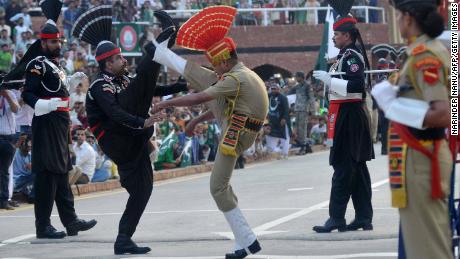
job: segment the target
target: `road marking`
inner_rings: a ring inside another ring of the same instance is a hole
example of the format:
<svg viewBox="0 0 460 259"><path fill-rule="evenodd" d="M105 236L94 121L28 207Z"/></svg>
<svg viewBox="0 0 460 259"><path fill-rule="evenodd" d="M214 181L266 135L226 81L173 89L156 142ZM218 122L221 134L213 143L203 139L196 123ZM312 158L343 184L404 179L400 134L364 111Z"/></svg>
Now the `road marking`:
<svg viewBox="0 0 460 259"><path fill-rule="evenodd" d="M300 191L307 190L312 190L315 188L311 187L306 187L304 188L294 188L288 189L288 192Z"/></svg>
<svg viewBox="0 0 460 259"><path fill-rule="evenodd" d="M185 213L183 214L192 213L222 213L216 209L210 209L208 210L179 210L157 211L147 211L142 214L176 214ZM249 212L256 212L277 211L292 211L301 210L305 208L249 208L247 209L242 209L242 211ZM105 213L79 213L78 216L105 216L122 215L124 212L109 212ZM0 218L34 218L34 215L0 215ZM58 214L52 214L51 217L58 217Z"/></svg>
<svg viewBox="0 0 460 259"><path fill-rule="evenodd" d="M329 205L329 200L327 200L307 208L306 208L294 213L281 218L277 219L254 228L254 231L257 232L266 231L272 228L300 217L308 214L316 210L318 210L328 205ZM372 188L375 188L385 184L388 183L388 179L384 179L384 180L372 184Z"/></svg>
<svg viewBox="0 0 460 259"><path fill-rule="evenodd" d="M210 172L203 172L205 173L200 173L192 175L184 176L179 177L170 179L162 180L154 182L154 187L158 187L160 186L189 181L202 178L207 177L212 173ZM94 193L86 194L83 196L79 196L73 199L76 201L96 198L114 195L124 193L127 191L121 187L116 189ZM23 211L28 209L32 209L34 206L28 204L14 210L10 211L0 211L0 215L5 214L11 214L16 212ZM263 161L248 165L245 169L255 168L277 162L278 161Z"/></svg>
<svg viewBox="0 0 460 259"><path fill-rule="evenodd" d="M23 235L9 239L5 240L0 243L0 247L5 246L9 244L14 244L22 241L28 239L32 238L36 236L35 234L25 234L27 235Z"/></svg>
<svg viewBox="0 0 460 259"><path fill-rule="evenodd" d="M284 233L289 231L257 231L255 232L256 236L260 237L260 236L273 234L280 233ZM234 240L234 234L231 232L213 232L213 233L228 239L230 240Z"/></svg>
<svg viewBox="0 0 460 259"><path fill-rule="evenodd" d="M397 253L363 253L361 254L335 255L310 256L303 256L281 255L249 255L246 259L307 259L337 259L358 258L381 257L397 257ZM221 259L221 256L201 256L199 257L125 257L120 259ZM15 257L3 257L2 259L31 259L33 258Z"/></svg>

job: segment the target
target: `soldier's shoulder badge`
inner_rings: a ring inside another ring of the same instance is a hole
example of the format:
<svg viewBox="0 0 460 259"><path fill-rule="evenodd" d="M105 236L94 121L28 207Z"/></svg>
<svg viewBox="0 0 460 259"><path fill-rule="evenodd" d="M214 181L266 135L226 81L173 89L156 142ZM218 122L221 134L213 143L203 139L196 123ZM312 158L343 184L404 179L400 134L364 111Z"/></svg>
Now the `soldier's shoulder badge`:
<svg viewBox="0 0 460 259"><path fill-rule="evenodd" d="M413 49L411 54L415 56L425 52L427 51L427 49L425 45L426 44L421 44L417 46Z"/></svg>
<svg viewBox="0 0 460 259"><path fill-rule="evenodd" d="M421 59L415 62L415 67L418 69L425 67L434 67L439 68L442 66L442 62L436 57L434 56L430 56Z"/></svg>
<svg viewBox="0 0 460 259"><path fill-rule="evenodd" d="M115 92L112 86L113 85L108 84L104 84L102 87L102 89L104 92L108 92L112 94L116 93Z"/></svg>
<svg viewBox="0 0 460 259"><path fill-rule="evenodd" d="M439 75L438 68L434 67L427 67L422 70L423 72L423 80L430 85L432 85L436 84L439 80Z"/></svg>
<svg viewBox="0 0 460 259"><path fill-rule="evenodd" d="M29 71L32 73L37 75L41 75L43 73L39 72L41 71L35 68L33 68Z"/></svg>
<svg viewBox="0 0 460 259"><path fill-rule="evenodd" d="M111 83L112 82L114 78L108 75L104 74L103 77L104 80Z"/></svg>

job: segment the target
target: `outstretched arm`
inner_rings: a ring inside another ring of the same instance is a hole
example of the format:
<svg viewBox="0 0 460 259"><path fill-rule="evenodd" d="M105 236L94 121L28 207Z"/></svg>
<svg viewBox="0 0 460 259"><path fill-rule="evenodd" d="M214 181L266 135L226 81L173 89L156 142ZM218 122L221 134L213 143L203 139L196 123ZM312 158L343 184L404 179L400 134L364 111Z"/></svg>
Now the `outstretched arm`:
<svg viewBox="0 0 460 259"><path fill-rule="evenodd" d="M164 101L163 101L159 103L154 106L153 113L156 113L163 109L170 107L176 107L191 106L207 102L212 100L215 98L205 93L207 92L199 92L201 93L197 93L184 96Z"/></svg>

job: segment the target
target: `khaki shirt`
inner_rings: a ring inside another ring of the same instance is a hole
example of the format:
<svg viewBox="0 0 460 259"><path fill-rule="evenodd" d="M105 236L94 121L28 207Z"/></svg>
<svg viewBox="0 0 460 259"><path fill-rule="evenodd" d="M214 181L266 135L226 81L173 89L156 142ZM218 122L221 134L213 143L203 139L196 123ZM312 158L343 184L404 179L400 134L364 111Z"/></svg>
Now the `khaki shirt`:
<svg viewBox="0 0 460 259"><path fill-rule="evenodd" d="M238 82L231 76L238 78L240 85L239 92L235 104L234 112L246 114L251 118L265 120L268 110L268 95L264 83L257 74L245 66L241 62L236 65L219 80L217 76L214 72L191 62L187 62L184 74L186 80L190 82L192 88L196 90L205 92L216 99L212 101L208 104L214 115L222 125L223 120L226 119L224 112L227 107L226 98L234 99L237 94ZM226 75L230 74L233 76Z"/></svg>
<svg viewBox="0 0 460 259"><path fill-rule="evenodd" d="M445 100L449 100L448 83L448 79L447 74L450 70L450 61L449 52L439 40L429 38L426 34L418 37L416 41L409 45L406 51L408 57L402 69L399 74L395 74L390 77L390 81L395 82L399 86L409 86L409 88L403 87L397 96L414 99L423 100L428 102Z"/></svg>

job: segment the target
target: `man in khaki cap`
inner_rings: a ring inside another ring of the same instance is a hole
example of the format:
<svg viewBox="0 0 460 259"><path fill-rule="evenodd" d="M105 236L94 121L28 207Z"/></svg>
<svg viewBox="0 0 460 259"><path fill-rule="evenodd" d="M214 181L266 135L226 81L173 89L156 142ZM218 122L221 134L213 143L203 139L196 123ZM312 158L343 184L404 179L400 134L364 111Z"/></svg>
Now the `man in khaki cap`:
<svg viewBox="0 0 460 259"><path fill-rule="evenodd" d="M216 118L221 128L224 133L219 146L211 176L211 193L219 208L224 214L234 234L236 243L235 251L226 255L225 259L237 259L246 257L250 253L258 253L261 249L256 237L237 205L237 198L229 183L237 157L253 144L257 134L262 126L268 111L268 96L263 81L251 70L238 61L235 44L231 38L225 36L231 26L237 9L230 7L219 6L206 8L194 16L182 26L178 33L176 44L191 49L205 51L206 56L214 68L214 72L191 62L185 60L166 48L166 44L156 44L157 49L154 60L182 74L195 90L200 92L158 103L154 108L154 113L171 106L189 106L207 102L209 110L189 122L186 129L187 133L192 132L196 124L205 120ZM206 16L206 25L210 30L198 30L198 34L191 34L193 27L198 26L203 22L202 16ZM226 32L221 27L213 27L213 23L222 23L223 19L228 25ZM213 28L219 28L216 32Z"/></svg>

